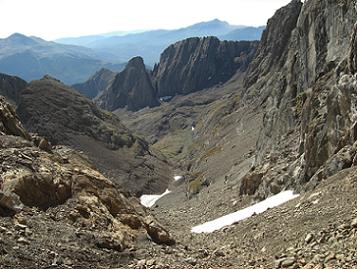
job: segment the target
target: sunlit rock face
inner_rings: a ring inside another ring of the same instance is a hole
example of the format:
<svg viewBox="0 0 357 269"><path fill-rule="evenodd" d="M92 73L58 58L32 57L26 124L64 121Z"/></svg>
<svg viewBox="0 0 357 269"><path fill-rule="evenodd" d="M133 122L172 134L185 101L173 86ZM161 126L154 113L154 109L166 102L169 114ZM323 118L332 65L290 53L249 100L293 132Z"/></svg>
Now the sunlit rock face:
<svg viewBox="0 0 357 269"><path fill-rule="evenodd" d="M176 43L170 46L161 54L160 61L154 68L153 73L154 84L156 88L159 97L168 96L173 96L179 94L186 94L201 90L227 81L238 71L245 71L255 52L258 42L240 41L221 41L215 37L206 37L204 38L190 38Z"/></svg>
<svg viewBox="0 0 357 269"><path fill-rule="evenodd" d="M353 1L333 1L311 0L304 3L295 0L280 9L269 21L256 54L249 68L245 81L244 102L266 107L262 127L257 144L254 171L248 174L246 179L260 175L253 190L248 191L264 196L281 191L288 186L300 188L313 178L314 183L308 186L316 185L322 176L317 181L316 172L335 154L345 146L352 145L351 132L355 122L355 79L349 74L348 59L355 54L350 52L351 37L357 16ZM348 167L351 162L347 161L342 167ZM343 168L330 168L335 172Z"/></svg>

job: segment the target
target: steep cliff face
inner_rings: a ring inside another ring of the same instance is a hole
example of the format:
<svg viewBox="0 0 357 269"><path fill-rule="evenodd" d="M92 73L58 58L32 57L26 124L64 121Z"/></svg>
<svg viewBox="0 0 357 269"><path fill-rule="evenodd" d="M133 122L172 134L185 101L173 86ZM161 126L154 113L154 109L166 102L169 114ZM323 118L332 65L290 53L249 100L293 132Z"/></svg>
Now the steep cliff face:
<svg viewBox="0 0 357 269"><path fill-rule="evenodd" d="M143 192L160 192L165 190L170 179L169 166L151 150L146 141L132 134L120 121L115 115L101 110L92 102L78 93L52 78L46 77L38 81L34 81L22 92L17 110L20 118L29 131L40 134L55 144L64 144L85 152L97 167L119 186L134 194L139 195Z"/></svg>
<svg viewBox="0 0 357 269"><path fill-rule="evenodd" d="M72 87L82 94L91 99L95 98L96 97L110 85L113 81L116 75L116 73L104 68L102 68L102 69L98 71L85 82L84 83L76 84L72 85Z"/></svg>
<svg viewBox="0 0 357 269"><path fill-rule="evenodd" d="M152 85L151 79L147 71L142 58L140 57L135 57L129 61L125 69L116 76L112 84L97 98L96 103L101 107L111 111L126 107L128 110L135 111L145 107L153 107L159 105L159 103L156 97L156 92Z"/></svg>
<svg viewBox="0 0 357 269"><path fill-rule="evenodd" d="M190 38L176 43L168 47L161 55L159 64L155 66L153 73L154 83L157 90L158 96L173 96L177 94L186 94L204 89L227 81L238 71L245 71L256 49L258 42L248 42L242 41L238 42L228 41L221 41L214 37L207 37L203 38Z"/></svg>
<svg viewBox="0 0 357 269"><path fill-rule="evenodd" d="M256 83L259 79L269 74L269 75L273 74L272 69L278 70L284 66L287 56L290 39L293 31L296 27L296 24L303 4L299 1L295 0L286 6L278 10L272 18L268 21L266 29L264 31L255 56L249 66L245 80L245 86L248 87Z"/></svg>
<svg viewBox="0 0 357 269"><path fill-rule="evenodd" d="M26 88L27 84L26 81L14 76L10 76L5 74L0 74L0 95L4 96L10 101L16 103L18 100L21 91Z"/></svg>
<svg viewBox="0 0 357 269"><path fill-rule="evenodd" d="M354 102L354 78L343 75L347 72L347 58L349 54L350 42L354 24L357 16L353 1L332 1L312 0L306 1L303 5L298 1L294 0L287 6L279 10L269 22L261 44L250 68L245 83L246 88L244 98L245 102L250 102L264 106L266 110L263 121L263 126L257 144L255 171L246 177L247 182L251 175L260 174L259 193L263 196L290 186L298 188L308 182L317 182L316 173L340 150L345 146L354 144L350 137L350 131L355 121ZM351 165L355 150L348 149L349 157L342 162L333 161L335 166L327 169L335 172ZM276 46L279 50L278 57L274 57L274 50ZM280 25L281 20L290 27L285 28ZM285 33L279 35L282 28ZM275 172L270 172L273 166ZM269 40L269 36L276 37ZM274 174L278 170L281 174Z"/></svg>

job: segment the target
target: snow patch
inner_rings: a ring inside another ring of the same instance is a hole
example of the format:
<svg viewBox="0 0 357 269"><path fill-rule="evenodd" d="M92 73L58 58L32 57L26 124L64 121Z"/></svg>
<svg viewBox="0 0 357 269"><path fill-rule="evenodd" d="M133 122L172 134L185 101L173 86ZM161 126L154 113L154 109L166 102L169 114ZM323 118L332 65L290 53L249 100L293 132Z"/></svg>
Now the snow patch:
<svg viewBox="0 0 357 269"><path fill-rule="evenodd" d="M174 181L178 181L182 179L184 177L182 176L174 176Z"/></svg>
<svg viewBox="0 0 357 269"><path fill-rule="evenodd" d="M193 127L192 125L191 130L194 131L195 129L194 125Z"/></svg>
<svg viewBox="0 0 357 269"><path fill-rule="evenodd" d="M192 233L211 233L222 228L233 224L250 217L254 214L259 214L265 211L270 208L276 207L282 204L299 196L293 193L293 191L284 191L268 198L251 206L230 214L194 227L191 230Z"/></svg>
<svg viewBox="0 0 357 269"><path fill-rule="evenodd" d="M157 195L143 195L140 197L140 201L143 206L147 207L151 207L160 199L164 196L172 192L167 189L163 194Z"/></svg>

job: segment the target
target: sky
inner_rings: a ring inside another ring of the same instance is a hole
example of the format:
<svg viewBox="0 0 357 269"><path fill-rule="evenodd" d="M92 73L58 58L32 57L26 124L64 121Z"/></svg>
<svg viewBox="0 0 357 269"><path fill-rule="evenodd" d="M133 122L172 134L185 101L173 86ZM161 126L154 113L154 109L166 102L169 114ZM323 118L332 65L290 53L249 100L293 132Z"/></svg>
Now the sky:
<svg viewBox="0 0 357 269"><path fill-rule="evenodd" d="M198 22L207 21L217 18L236 25L263 26L277 9L289 3L291 0L166 0L39 0L0 0L0 38L6 37L15 32L39 37L49 40L64 37L71 37L119 31L128 31L158 29L174 29L191 25Z"/></svg>

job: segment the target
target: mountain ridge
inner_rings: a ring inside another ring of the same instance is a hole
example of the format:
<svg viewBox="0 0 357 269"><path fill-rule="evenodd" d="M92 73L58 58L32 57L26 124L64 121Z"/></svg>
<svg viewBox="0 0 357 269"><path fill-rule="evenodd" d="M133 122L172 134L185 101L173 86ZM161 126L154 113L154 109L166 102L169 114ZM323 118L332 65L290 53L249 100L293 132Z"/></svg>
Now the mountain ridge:
<svg viewBox="0 0 357 269"><path fill-rule="evenodd" d="M159 63L155 65L154 70L150 72L146 70L143 61L142 57L135 57L130 60L123 71L116 75L114 80L102 82L107 86L104 90L101 84L94 88L95 93L101 93L95 97L94 101L101 107L108 110L113 111L120 108L126 108L127 110L136 111L146 107L154 107L160 105L159 99L164 98L172 98L177 95L184 95L218 85L226 83L235 73L239 72L244 73L253 57L257 46L259 42L247 41L221 41L215 37L206 37L202 38L189 38L175 43L166 48L161 55ZM74 87L79 87L81 92L88 96L93 89L89 86L96 84L91 77L86 83ZM135 62L138 64L130 64Z"/></svg>
<svg viewBox="0 0 357 269"><path fill-rule="evenodd" d="M145 31L140 33L135 33L122 36L115 36L103 38L99 37L97 41L93 40L85 45L98 51L102 51L109 50L117 56L122 61L126 61L133 57L139 55L143 57L145 62L149 65L153 65L158 62L160 53L169 45L183 39L193 37L216 36L220 38L224 37L231 38L235 38L232 40L253 40L252 38L259 37L263 27L253 27L237 26L231 25L226 22L216 19L210 21L198 23L182 28L170 30L161 30L163 29ZM82 44L80 43L76 43L76 39L71 39L70 42L64 42L67 44L71 43L76 44ZM227 35L234 30L236 34ZM250 33L246 33L248 28Z"/></svg>
<svg viewBox="0 0 357 269"><path fill-rule="evenodd" d="M19 33L15 33L7 38L0 39L0 72L6 73L12 75L16 75L28 81L40 78L47 74L55 77L69 84L83 81L100 68L105 67L111 68L115 70L121 70L122 64L111 63L106 60L109 56L100 54L88 48L70 45L57 44L51 41L46 41L37 37L28 37Z"/></svg>

